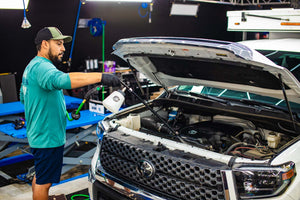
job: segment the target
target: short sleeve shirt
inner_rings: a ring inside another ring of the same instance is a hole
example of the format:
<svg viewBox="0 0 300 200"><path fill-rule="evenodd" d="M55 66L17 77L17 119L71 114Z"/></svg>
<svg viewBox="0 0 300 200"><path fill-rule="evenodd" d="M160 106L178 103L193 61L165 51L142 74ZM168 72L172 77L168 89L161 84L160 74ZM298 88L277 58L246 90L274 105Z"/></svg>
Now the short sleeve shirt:
<svg viewBox="0 0 300 200"><path fill-rule="evenodd" d="M35 56L27 66L23 74L22 82L20 90L20 101L24 104L25 112L25 118L27 123L26 128L29 145L34 148L51 148L61 146L65 144L66 138L65 134L66 130L66 107L62 89L71 89L71 81L68 73L65 73L59 70L53 65L51 61L43 57Z"/></svg>

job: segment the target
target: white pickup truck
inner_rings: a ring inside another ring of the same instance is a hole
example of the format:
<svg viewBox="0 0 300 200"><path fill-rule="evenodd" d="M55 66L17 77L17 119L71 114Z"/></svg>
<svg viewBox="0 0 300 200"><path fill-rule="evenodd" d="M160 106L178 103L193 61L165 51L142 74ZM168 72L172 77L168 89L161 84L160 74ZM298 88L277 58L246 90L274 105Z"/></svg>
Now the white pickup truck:
<svg viewBox="0 0 300 200"><path fill-rule="evenodd" d="M298 174L300 167L300 84L297 76L300 52L288 52L283 49L274 50L270 49L259 49L267 58L246 44L193 38L145 37L122 39L114 45L114 54L129 62L133 67L142 72L153 82L168 89L156 99L132 106L109 116L98 124L99 142L91 164L89 175L89 192L92 200L126 200L130 199L165 200L223 200L250 199L295 200L300 199L300 178ZM296 49L300 47L299 42L290 44ZM289 58L298 60L293 63L289 62ZM272 55L278 55L274 60Z"/></svg>

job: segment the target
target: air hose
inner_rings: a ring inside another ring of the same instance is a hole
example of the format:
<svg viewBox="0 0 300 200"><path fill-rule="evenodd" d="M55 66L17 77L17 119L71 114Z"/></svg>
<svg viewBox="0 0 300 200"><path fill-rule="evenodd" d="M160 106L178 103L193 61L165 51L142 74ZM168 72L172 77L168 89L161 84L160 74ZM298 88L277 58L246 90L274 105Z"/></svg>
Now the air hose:
<svg viewBox="0 0 300 200"><path fill-rule="evenodd" d="M75 42L76 33L78 25L79 17L82 3L83 2L79 1L79 5L77 13L76 20L75 24L74 31L72 39L72 42L71 49L69 57L68 64L71 65L72 57L73 50Z"/></svg>
<svg viewBox="0 0 300 200"><path fill-rule="evenodd" d="M93 18L88 22L88 26L91 34L96 37L97 36L101 36L102 34L102 72L106 71L105 70L104 64L105 62L105 31L106 21L103 20L99 18ZM102 101L103 101L105 97L104 92L104 87L102 87Z"/></svg>
<svg viewBox="0 0 300 200"><path fill-rule="evenodd" d="M75 200L76 197L80 197L77 199L89 200L89 198L90 200L89 195L81 194L76 194L71 196L71 200Z"/></svg>
<svg viewBox="0 0 300 200"><path fill-rule="evenodd" d="M106 21L103 21L99 18L94 18L88 21L88 25L91 35L97 37L95 36L99 36L103 35L103 29L106 24Z"/></svg>
<svg viewBox="0 0 300 200"><path fill-rule="evenodd" d="M71 118L68 112L66 112L67 117L69 121L78 120L80 117L80 111L85 103L85 102L89 100L90 96L91 95L97 91L100 91L103 86L101 85L97 85L99 86L96 86L88 91L84 97L83 101L82 101L77 110L73 110L71 114Z"/></svg>
<svg viewBox="0 0 300 200"><path fill-rule="evenodd" d="M105 60L105 23L103 27L102 40L102 72L106 71L105 70L104 64ZM105 97L104 92L104 87L102 87L102 101L103 101Z"/></svg>

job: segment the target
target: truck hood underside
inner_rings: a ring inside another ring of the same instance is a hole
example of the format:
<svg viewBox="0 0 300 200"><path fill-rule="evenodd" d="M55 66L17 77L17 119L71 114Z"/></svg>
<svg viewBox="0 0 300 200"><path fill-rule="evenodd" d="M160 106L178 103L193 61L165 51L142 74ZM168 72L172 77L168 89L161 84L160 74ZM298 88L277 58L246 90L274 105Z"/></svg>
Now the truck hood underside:
<svg viewBox="0 0 300 200"><path fill-rule="evenodd" d="M281 75L289 101L300 103L300 85L296 78L284 67L278 66L257 52L237 43L223 42L211 40L180 38L130 38L118 41L114 46L114 53L126 61L136 69L144 74L153 82L164 87L179 85L199 85L227 89L252 93L276 98L283 99L282 90L279 79L279 74Z"/></svg>

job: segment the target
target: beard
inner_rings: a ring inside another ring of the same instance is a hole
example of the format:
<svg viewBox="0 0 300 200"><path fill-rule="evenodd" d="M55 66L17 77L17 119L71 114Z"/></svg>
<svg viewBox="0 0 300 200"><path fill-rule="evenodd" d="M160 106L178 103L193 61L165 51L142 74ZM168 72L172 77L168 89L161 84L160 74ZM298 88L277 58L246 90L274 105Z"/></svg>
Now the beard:
<svg viewBox="0 0 300 200"><path fill-rule="evenodd" d="M52 54L51 48L50 47L48 54L50 61L55 65L57 65L62 62L62 58L60 58L58 57L64 53L61 53L57 55Z"/></svg>

